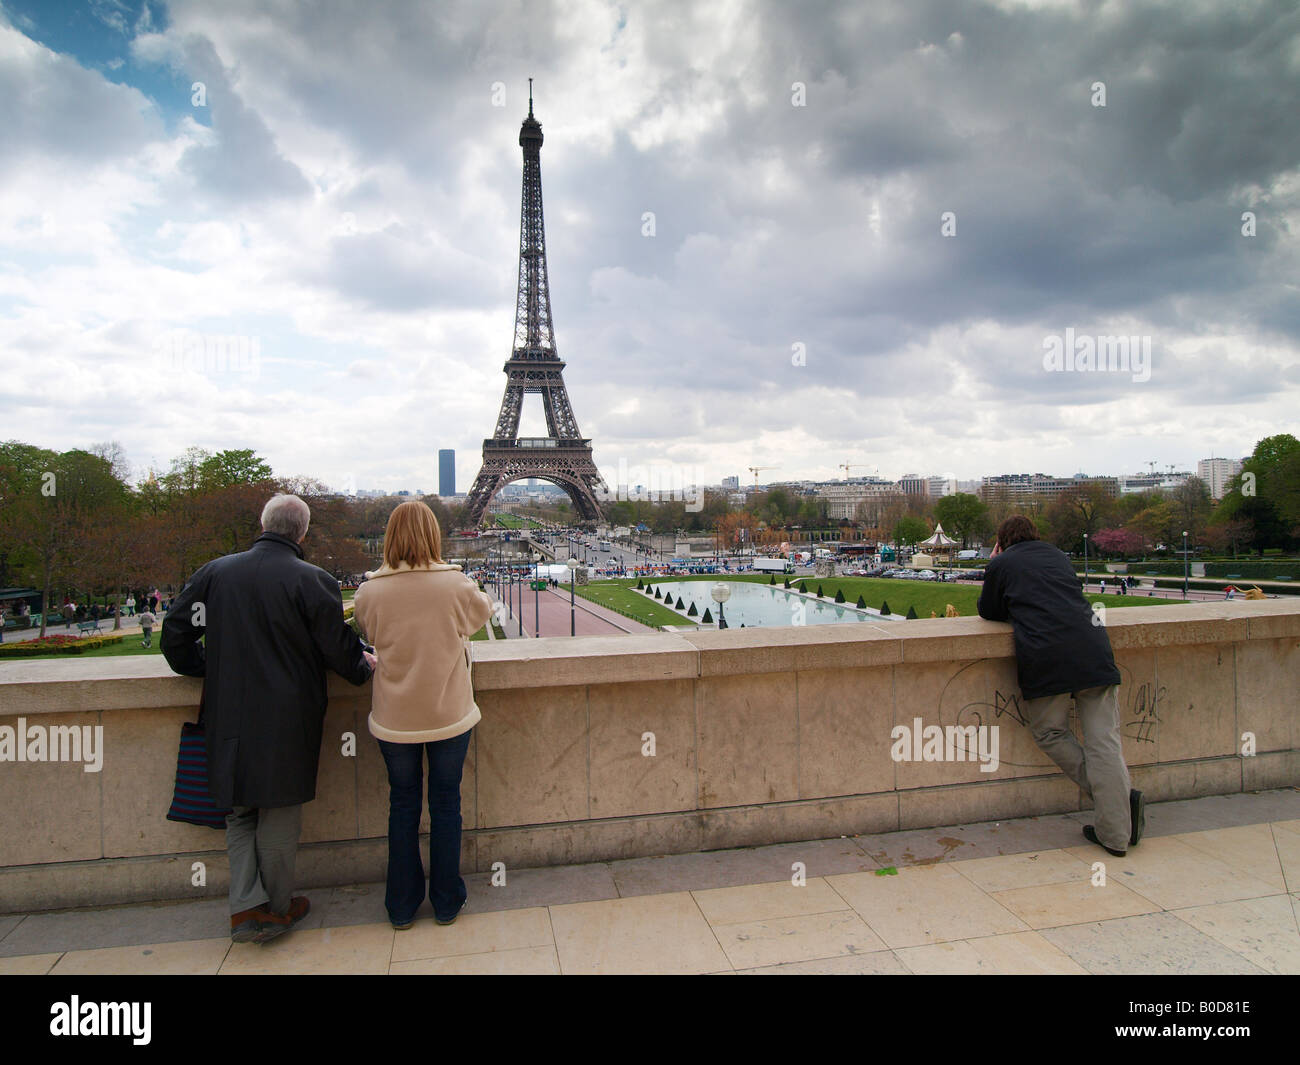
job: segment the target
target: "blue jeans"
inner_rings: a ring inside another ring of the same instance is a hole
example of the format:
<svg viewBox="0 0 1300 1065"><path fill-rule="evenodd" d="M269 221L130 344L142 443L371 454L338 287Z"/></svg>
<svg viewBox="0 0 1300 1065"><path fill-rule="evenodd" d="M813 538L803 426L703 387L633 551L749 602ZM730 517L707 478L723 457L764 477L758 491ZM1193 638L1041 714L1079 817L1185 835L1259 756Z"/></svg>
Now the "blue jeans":
<svg viewBox="0 0 1300 1065"><path fill-rule="evenodd" d="M387 768L390 785L389 850L385 904L390 920L400 925L413 919L425 896L425 871L420 856L418 834L423 796L423 760L427 751L430 773L428 800L431 822L429 845L429 897L437 920L454 919L467 897L466 886L459 873L462 822L460 789L463 767L473 729L444 741L404 744L378 740Z"/></svg>

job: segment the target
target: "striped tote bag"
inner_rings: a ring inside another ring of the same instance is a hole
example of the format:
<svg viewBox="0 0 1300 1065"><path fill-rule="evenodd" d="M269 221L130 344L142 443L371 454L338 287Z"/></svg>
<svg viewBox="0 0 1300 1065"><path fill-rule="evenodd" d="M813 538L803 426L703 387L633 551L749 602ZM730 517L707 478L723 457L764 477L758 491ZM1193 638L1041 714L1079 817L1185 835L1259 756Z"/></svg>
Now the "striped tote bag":
<svg viewBox="0 0 1300 1065"><path fill-rule="evenodd" d="M203 723L203 698L201 698L198 722L183 722L172 803L165 818L216 829L225 829L228 810L218 810L211 799L209 791L205 733Z"/></svg>

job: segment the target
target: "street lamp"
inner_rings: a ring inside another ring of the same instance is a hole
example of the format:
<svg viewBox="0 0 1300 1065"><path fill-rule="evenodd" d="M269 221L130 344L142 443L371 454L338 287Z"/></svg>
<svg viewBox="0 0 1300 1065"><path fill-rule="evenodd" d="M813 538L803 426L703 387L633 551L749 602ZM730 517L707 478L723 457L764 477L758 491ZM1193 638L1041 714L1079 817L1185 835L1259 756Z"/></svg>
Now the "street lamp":
<svg viewBox="0 0 1300 1065"><path fill-rule="evenodd" d="M571 636L576 635L576 622L574 593L574 589L576 578L576 570L579 565L577 558L571 555L565 564L569 568L571 576Z"/></svg>
<svg viewBox="0 0 1300 1065"><path fill-rule="evenodd" d="M1184 530L1182 533L1183 541L1184 567L1184 600L1188 600L1189 588L1189 568L1188 545L1188 532Z"/></svg>
<svg viewBox="0 0 1300 1065"><path fill-rule="evenodd" d="M719 582L712 587L711 592L711 597L719 607L719 629L725 629L728 627L725 620L724 607L725 602L730 598L731 592L729 586L723 582Z"/></svg>
<svg viewBox="0 0 1300 1065"><path fill-rule="evenodd" d="M1088 535L1085 531L1083 534L1084 554L1084 561L1085 565L1084 574L1084 585L1085 593L1088 580Z"/></svg>

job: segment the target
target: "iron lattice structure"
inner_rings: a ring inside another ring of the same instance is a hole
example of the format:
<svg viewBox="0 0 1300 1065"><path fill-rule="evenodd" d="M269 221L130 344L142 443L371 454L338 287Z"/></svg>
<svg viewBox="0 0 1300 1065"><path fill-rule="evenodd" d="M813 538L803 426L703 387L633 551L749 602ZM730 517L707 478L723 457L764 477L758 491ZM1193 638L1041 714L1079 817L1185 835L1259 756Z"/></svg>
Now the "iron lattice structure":
<svg viewBox="0 0 1300 1065"><path fill-rule="evenodd" d="M543 141L540 123L534 118L531 91L528 112L518 136L523 155L523 171L518 282L514 345L511 357L504 365L507 383L493 437L483 440L483 463L467 499L466 525L478 525L492 497L506 485L525 478L543 479L565 489L582 521L597 521L603 517L597 496L608 491L594 463L590 439L581 436L563 379L564 363L556 352L548 281L539 154ZM543 401L548 437L519 439L518 430L525 393L539 393Z"/></svg>

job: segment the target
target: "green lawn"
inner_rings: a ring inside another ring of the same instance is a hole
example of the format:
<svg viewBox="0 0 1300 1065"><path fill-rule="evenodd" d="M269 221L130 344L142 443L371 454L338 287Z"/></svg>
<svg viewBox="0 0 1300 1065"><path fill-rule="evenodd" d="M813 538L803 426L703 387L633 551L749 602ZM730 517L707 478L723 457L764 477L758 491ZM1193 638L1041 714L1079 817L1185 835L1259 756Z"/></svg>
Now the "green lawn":
<svg viewBox="0 0 1300 1065"><path fill-rule="evenodd" d="M672 624L688 624L693 620L663 606L652 598L648 599L643 593L636 591L634 581L619 580L607 582L596 582L575 587L576 595L619 612L624 613L645 624L655 628Z"/></svg>

